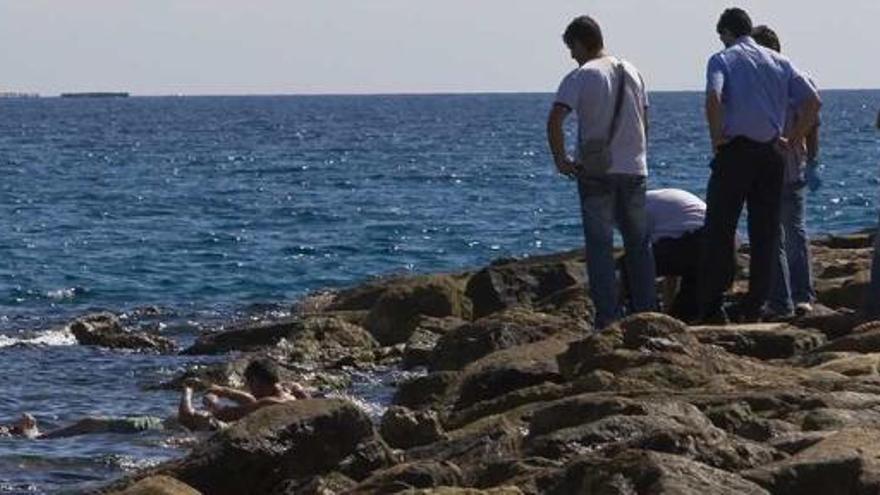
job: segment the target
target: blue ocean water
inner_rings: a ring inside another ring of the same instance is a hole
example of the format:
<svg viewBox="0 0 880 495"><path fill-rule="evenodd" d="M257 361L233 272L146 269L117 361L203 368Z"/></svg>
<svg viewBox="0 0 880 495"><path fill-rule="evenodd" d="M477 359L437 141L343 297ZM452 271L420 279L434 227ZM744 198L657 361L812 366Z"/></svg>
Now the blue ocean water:
<svg viewBox="0 0 880 495"><path fill-rule="evenodd" d="M202 325L274 303L282 309L308 290L349 285L378 274L448 270L481 265L496 257L545 253L579 246L581 235L574 185L555 174L545 144L544 121L552 96L545 94L442 96L202 97L0 100L0 347L0 420L26 410L52 425L64 424L86 414L170 414L176 397L170 392L143 392L141 386L157 382L189 363L191 359L124 354L72 346L65 335L51 331L76 315L97 309L128 311L149 304L165 309L167 332L181 340L191 340ZM808 225L812 232L847 232L876 225L880 147L874 123L880 103L880 91L825 91L821 158L824 187L808 196ZM138 436L126 438L100 436L68 441L36 442L0 439L0 491L51 491L85 481L115 476L127 469L181 453L162 437ZM702 114L702 97L696 93L652 94L649 187L681 187L703 195L708 174L709 146Z"/></svg>

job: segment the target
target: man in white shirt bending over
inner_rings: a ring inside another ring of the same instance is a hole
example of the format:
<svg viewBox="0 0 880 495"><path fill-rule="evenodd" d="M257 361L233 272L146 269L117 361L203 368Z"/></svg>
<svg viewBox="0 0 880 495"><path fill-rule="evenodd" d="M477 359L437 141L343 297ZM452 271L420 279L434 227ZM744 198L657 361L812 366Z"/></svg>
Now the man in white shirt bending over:
<svg viewBox="0 0 880 495"><path fill-rule="evenodd" d="M665 309L670 315L687 322L695 320L699 317L699 290L701 250L704 240L704 224L706 213L706 203L698 197L686 191L678 189L659 189L647 191L646 198L647 225L652 245L657 275L665 277L680 277L679 289L671 305ZM625 279L627 273L622 262L621 273ZM730 261L735 264L735 258Z"/></svg>

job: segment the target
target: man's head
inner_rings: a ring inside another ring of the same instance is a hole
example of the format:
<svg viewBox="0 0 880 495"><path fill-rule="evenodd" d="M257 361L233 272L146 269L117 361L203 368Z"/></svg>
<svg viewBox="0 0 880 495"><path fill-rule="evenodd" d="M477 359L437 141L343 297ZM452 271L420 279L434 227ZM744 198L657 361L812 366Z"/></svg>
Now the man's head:
<svg viewBox="0 0 880 495"><path fill-rule="evenodd" d="M778 36L772 29L765 25L761 25L754 28L752 36L759 45L777 52L781 52L781 45Z"/></svg>
<svg viewBox="0 0 880 495"><path fill-rule="evenodd" d="M581 65L597 57L604 50L604 41L601 29L599 25L594 19L587 15L583 15L576 18L568 25L563 35L563 41L571 52L572 57Z"/></svg>
<svg viewBox="0 0 880 495"><path fill-rule="evenodd" d="M244 372L244 376L247 387L258 398L274 394L280 379L278 368L273 362L266 359L257 359L250 362Z"/></svg>
<svg viewBox="0 0 880 495"><path fill-rule="evenodd" d="M750 35L752 31L752 22L749 16L744 10L737 8L731 8L724 11L721 16L716 27L716 30L725 46L729 48L739 38L743 36Z"/></svg>

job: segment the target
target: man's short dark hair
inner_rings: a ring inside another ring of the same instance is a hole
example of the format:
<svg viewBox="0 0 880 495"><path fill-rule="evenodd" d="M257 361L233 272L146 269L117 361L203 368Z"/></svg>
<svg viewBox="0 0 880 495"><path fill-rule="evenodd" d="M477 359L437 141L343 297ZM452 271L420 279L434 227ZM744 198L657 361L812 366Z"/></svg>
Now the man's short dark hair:
<svg viewBox="0 0 880 495"><path fill-rule="evenodd" d="M265 359L256 359L251 361L244 372L245 379L249 381L256 381L270 385L277 384L280 380L280 376L278 368L272 361Z"/></svg>
<svg viewBox="0 0 880 495"><path fill-rule="evenodd" d="M761 25L754 28L752 32L752 36L758 44L777 52L781 52L781 45L777 34L769 27L765 25Z"/></svg>
<svg viewBox="0 0 880 495"><path fill-rule="evenodd" d="M567 27L563 35L563 41L570 49L575 41L579 41L587 50L594 51L598 51L604 48L604 41L601 29L598 23L591 17L586 15L582 15L574 19Z"/></svg>
<svg viewBox="0 0 880 495"><path fill-rule="evenodd" d="M737 8L731 8L724 11L721 16L716 27L718 34L722 34L725 30L730 32L734 36L738 38L746 35L750 35L752 31L752 22L749 16L743 9Z"/></svg>

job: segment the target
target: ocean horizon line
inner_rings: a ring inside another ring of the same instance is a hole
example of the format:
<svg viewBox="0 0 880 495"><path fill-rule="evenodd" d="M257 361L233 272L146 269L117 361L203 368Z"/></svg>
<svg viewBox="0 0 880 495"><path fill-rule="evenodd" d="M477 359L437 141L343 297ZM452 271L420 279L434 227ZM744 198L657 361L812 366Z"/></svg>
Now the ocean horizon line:
<svg viewBox="0 0 880 495"><path fill-rule="evenodd" d="M112 93L124 93L130 98L207 98L216 97L220 98L243 97L394 97L471 96L540 95L553 94L553 91L510 91L502 90L484 91L476 90L474 91L441 91L433 92L429 91L393 92L325 92L259 93L136 93L121 91L112 91ZM22 95L22 99L35 96L43 99L62 98L62 94L77 93L111 93L106 91L94 92L69 92L46 94L34 92L4 91L11 95ZM703 93L702 89L660 89L648 91L652 94L688 94ZM880 88L840 88L825 88L822 92L870 92L880 90Z"/></svg>

